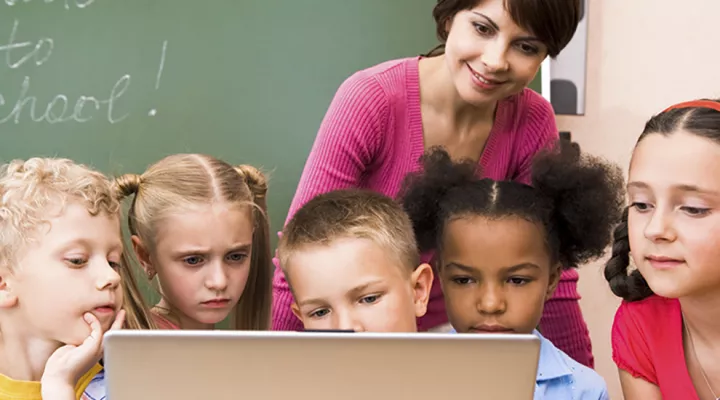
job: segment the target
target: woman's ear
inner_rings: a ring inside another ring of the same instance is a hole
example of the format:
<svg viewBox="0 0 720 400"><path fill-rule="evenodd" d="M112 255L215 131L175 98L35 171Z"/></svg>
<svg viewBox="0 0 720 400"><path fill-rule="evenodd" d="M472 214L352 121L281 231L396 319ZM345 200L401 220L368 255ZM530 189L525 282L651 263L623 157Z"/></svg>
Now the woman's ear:
<svg viewBox="0 0 720 400"><path fill-rule="evenodd" d="M411 275L411 282L413 290L416 317L422 317L426 313L432 284L434 277L433 270L429 264L420 264Z"/></svg>
<svg viewBox="0 0 720 400"><path fill-rule="evenodd" d="M143 269L149 281L155 278L156 272L152 264L150 254L147 247L137 235L132 235L131 238L132 243L135 254Z"/></svg>

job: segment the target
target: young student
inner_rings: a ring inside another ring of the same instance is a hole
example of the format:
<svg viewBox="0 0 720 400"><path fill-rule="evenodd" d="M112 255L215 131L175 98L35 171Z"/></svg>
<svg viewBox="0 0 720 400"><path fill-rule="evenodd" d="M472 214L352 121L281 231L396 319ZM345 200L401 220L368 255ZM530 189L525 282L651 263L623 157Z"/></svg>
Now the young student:
<svg viewBox="0 0 720 400"><path fill-rule="evenodd" d="M628 189L629 206L616 230L612 257L606 265L605 275L613 292L624 299L616 314L612 330L613 358L618 367L625 400L693 400L716 399L720 397L720 267L720 176L720 101L699 100L677 104L652 117L646 124L633 152L629 170Z"/></svg>
<svg viewBox="0 0 720 400"><path fill-rule="evenodd" d="M159 327L163 329L213 329L215 325L230 316L232 329L241 330L264 330L270 328L271 286L272 274L265 198L267 187L266 178L254 167L243 165L235 167L213 157L197 154L177 154L165 158L152 165L143 175L129 174L116 178L115 185L119 198L133 196L128 215L129 226L136 257L150 280L157 276L161 300L152 310Z"/></svg>
<svg viewBox="0 0 720 400"><path fill-rule="evenodd" d="M421 263L410 221L398 203L385 196L369 190L348 189L332 191L315 197L296 212L283 231L278 250L280 260L294 297L291 309L307 330L349 330L357 332L417 332L416 319L426 312L433 276L430 265Z"/></svg>
<svg viewBox="0 0 720 400"><path fill-rule="evenodd" d="M129 266L125 261L121 231L119 206L108 179L100 173L66 159L34 158L25 161L14 161L3 166L0 172L0 399L36 400L105 399L104 368L97 362L101 359L103 332L123 326L130 329L145 329L153 327L149 311L144 305Z"/></svg>
<svg viewBox="0 0 720 400"><path fill-rule="evenodd" d="M497 181L476 177L476 163L468 161L453 161L443 149L433 149L423 157L423 171L407 176L401 193L405 209L411 217L421 251L437 249L435 262L446 301L449 319L455 331L462 333L480 333L535 334L541 339L541 347L534 399L607 399L606 385L597 373L575 361L542 336L537 329L545 303L555 290L564 266L576 267L603 254L610 241L615 218L619 218L622 205L623 179L618 168L599 159L580 154L579 148L563 140L559 148L542 153L534 159L531 171L532 186L512 181Z"/></svg>

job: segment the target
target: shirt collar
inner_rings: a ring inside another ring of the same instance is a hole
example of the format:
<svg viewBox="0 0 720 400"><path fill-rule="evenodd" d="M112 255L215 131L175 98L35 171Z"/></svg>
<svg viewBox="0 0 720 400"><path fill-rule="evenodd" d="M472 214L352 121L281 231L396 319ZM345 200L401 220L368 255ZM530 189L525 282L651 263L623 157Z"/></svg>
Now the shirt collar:
<svg viewBox="0 0 720 400"><path fill-rule="evenodd" d="M541 342L538 367L536 381L539 382L555 379L566 376L572 375L572 370L568 365L560 350L555 347L552 343L541 335L536 329L533 333L534 334L539 337Z"/></svg>

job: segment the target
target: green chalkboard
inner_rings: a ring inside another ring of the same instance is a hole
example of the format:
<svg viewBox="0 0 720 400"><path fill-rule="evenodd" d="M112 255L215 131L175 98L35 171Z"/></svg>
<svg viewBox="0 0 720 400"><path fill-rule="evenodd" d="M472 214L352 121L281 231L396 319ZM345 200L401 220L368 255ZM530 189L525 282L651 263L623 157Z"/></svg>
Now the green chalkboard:
<svg viewBox="0 0 720 400"><path fill-rule="evenodd" d="M181 152L208 153L232 163L251 163L272 173L268 207L274 231L280 230L303 166L324 113L338 85L353 72L385 60L424 53L436 44L434 22L430 13L437 0L219 0L197 1L173 0L1 0L0 5L0 161L37 156L61 156L92 165L109 174L143 171L148 165L169 154Z"/></svg>

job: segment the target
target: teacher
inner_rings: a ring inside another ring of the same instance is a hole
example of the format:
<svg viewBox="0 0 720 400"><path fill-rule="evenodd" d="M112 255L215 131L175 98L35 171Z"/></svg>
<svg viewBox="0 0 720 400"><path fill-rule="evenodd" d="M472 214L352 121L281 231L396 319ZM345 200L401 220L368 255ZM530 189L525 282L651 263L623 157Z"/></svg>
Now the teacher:
<svg viewBox="0 0 720 400"><path fill-rule="evenodd" d="M395 198L406 174L420 169L419 157L432 146L443 146L454 159L469 158L477 161L480 175L497 180L512 180L529 183L531 163L535 154L559 140L553 108L544 98L526 87L536 75L544 58L556 56L572 38L580 18L580 0L439 0L433 11L441 44L427 55L388 61L355 73L342 83L326 113L307 161L289 212L288 219L304 204L318 194L342 188L367 188ZM589 334L578 303L577 270L564 271L554 296L547 302L540 326L543 335L579 362L592 367L593 363ZM273 330L302 330L302 325L290 310L292 297L281 269L276 267L274 279ZM448 326L440 284L435 280L427 314L418 320L418 330L444 331Z"/></svg>

